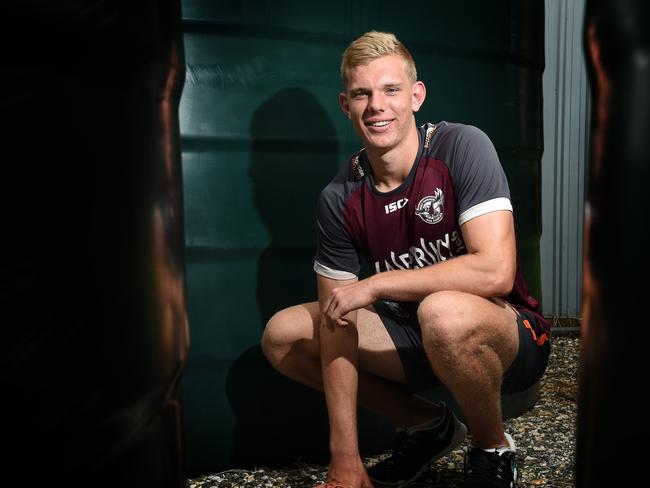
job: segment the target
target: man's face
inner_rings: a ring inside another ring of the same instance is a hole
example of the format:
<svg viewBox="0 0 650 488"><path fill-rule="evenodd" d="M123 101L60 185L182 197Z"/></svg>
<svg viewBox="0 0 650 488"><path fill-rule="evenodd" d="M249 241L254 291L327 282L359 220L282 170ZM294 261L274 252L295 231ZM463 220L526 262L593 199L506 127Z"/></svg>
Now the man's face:
<svg viewBox="0 0 650 488"><path fill-rule="evenodd" d="M366 149L374 149L385 152L405 141L410 129L414 127L413 112L418 111L425 98L425 86L420 82L412 84L407 75L405 63L399 55L386 55L372 61L368 64L354 67L349 70L347 90L339 96L341 108L351 120L354 128L361 138Z"/></svg>

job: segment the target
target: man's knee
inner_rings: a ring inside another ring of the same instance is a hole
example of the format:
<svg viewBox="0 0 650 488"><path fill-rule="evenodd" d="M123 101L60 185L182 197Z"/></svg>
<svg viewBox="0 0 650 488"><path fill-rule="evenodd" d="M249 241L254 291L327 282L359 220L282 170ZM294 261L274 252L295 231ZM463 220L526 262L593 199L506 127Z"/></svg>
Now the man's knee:
<svg viewBox="0 0 650 488"><path fill-rule="evenodd" d="M463 307L457 292L449 291L440 291L427 296L421 303L418 309L418 320L420 324L423 341L426 348L445 349L454 348L466 341L471 330L464 326Z"/></svg>
<svg viewBox="0 0 650 488"><path fill-rule="evenodd" d="M273 315L266 325L260 343L262 351L271 364L276 367L286 353L289 346L286 339L287 333L286 329L287 325L287 321L283 319L287 312L283 310Z"/></svg>
<svg viewBox="0 0 650 488"><path fill-rule="evenodd" d="M484 298L461 292L445 291L432 294L423 300L418 310L418 317L421 329L423 345L432 363L456 362L460 360L483 357L498 357L503 365L510 365L518 349L518 333L515 312L507 307L501 307Z"/></svg>
<svg viewBox="0 0 650 488"><path fill-rule="evenodd" d="M260 342L261 348L264 354L268 360L276 369L280 369L282 361L291 351L301 349L300 345L309 342L313 342L313 327L311 318L308 311L300 307L291 307L280 311L273 315L266 325Z"/></svg>

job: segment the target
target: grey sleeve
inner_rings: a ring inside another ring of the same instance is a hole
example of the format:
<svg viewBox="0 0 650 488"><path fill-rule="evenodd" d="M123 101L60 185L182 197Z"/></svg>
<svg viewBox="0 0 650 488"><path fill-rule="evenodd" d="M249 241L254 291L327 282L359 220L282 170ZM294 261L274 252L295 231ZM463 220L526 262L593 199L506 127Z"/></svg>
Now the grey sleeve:
<svg viewBox="0 0 650 488"><path fill-rule="evenodd" d="M344 224L344 202L342 193L330 185L320 194L317 209L317 246L314 264L314 269L318 274L332 279L341 280L353 279L358 276L360 268L359 254Z"/></svg>
<svg viewBox="0 0 650 488"><path fill-rule="evenodd" d="M447 148L448 153L446 161L449 167L455 187L458 205L459 225L481 215L498 210L505 210L512 211L508 181L493 144L486 134L478 128L467 125L456 125L451 131Z"/></svg>

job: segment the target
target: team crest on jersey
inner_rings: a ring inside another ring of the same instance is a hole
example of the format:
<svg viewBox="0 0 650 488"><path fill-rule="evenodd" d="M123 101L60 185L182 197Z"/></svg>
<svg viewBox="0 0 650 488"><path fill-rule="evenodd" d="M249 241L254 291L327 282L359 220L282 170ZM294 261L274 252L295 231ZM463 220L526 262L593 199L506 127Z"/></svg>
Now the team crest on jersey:
<svg viewBox="0 0 650 488"><path fill-rule="evenodd" d="M440 222L443 218L444 195L441 189L437 188L434 195L425 197L420 200L415 210L415 214L419 216L424 221L429 224L435 224Z"/></svg>

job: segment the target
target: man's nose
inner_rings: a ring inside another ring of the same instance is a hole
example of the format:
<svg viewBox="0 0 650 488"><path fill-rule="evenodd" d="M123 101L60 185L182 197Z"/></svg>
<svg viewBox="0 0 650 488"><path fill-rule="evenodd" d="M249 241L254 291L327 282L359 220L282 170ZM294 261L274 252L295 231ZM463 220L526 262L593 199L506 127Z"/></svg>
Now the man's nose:
<svg viewBox="0 0 650 488"><path fill-rule="evenodd" d="M380 91L372 93L370 97L368 108L373 112L383 112L386 107L386 98L384 93Z"/></svg>

